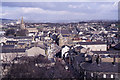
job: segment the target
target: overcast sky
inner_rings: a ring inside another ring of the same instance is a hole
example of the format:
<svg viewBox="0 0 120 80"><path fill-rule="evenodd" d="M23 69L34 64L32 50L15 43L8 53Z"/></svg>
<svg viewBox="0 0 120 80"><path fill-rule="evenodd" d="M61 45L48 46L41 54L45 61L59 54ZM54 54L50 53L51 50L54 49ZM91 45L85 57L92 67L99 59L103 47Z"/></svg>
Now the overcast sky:
<svg viewBox="0 0 120 80"><path fill-rule="evenodd" d="M2 15L0 12L0 17L2 18L15 19L19 19L23 16L26 21L30 21L43 22L54 22L71 21L69 22L76 21L93 20L117 20L118 18L118 8L117 3L113 2L2 2Z"/></svg>

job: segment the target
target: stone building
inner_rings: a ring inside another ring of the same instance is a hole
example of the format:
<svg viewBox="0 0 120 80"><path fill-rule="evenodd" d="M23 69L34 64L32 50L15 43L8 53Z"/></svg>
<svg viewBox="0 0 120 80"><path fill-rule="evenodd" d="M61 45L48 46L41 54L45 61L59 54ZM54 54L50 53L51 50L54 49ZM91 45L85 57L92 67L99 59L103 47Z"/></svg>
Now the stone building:
<svg viewBox="0 0 120 80"><path fill-rule="evenodd" d="M87 55L83 53L78 54L80 55L74 56L74 60L72 62L73 69L75 69L80 75L81 73L81 77L86 80L89 79L104 79L102 78L108 79L113 78L111 79L115 79L117 78L118 80L120 73L120 56L118 51L94 51L93 55L88 55L87 53ZM108 56L109 54L111 56ZM107 56L105 56L106 54Z"/></svg>
<svg viewBox="0 0 120 80"><path fill-rule="evenodd" d="M38 31L38 29L36 28L25 28L27 29L29 33L37 33Z"/></svg>
<svg viewBox="0 0 120 80"><path fill-rule="evenodd" d="M39 47L33 47L27 50L26 51L27 56L37 56L41 54L41 55L46 56L45 51L45 50Z"/></svg>
<svg viewBox="0 0 120 80"><path fill-rule="evenodd" d="M69 44L72 40L72 35L71 37L72 34L66 29L62 30L60 30L59 35L60 33L59 38L59 46L62 47L64 45L69 45Z"/></svg>
<svg viewBox="0 0 120 80"><path fill-rule="evenodd" d="M82 63L81 66L81 71L84 75L84 79L100 79L98 78L103 79L104 78L108 79L113 78L111 79L116 79L117 78L118 80L120 73L120 69L119 71L120 63L116 63L115 65L111 63L107 62L103 62L99 64L95 63L97 62L90 64L92 63L89 63L85 62L87 63Z"/></svg>
<svg viewBox="0 0 120 80"><path fill-rule="evenodd" d="M107 51L107 44L104 42L79 42L75 44L79 44L83 47L87 49L89 48L91 51Z"/></svg>
<svg viewBox="0 0 120 80"><path fill-rule="evenodd" d="M21 56L25 56L25 50L27 49L20 49L8 48L10 49L6 48L7 49L3 48L2 49L1 58L1 62L10 62L16 57Z"/></svg>

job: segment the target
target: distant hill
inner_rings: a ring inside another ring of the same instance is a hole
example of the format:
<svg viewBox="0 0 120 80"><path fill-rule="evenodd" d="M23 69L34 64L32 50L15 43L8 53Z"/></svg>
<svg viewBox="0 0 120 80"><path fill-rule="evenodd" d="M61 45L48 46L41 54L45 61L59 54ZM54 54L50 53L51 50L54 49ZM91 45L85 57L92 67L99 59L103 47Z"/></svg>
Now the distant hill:
<svg viewBox="0 0 120 80"><path fill-rule="evenodd" d="M34 19L32 20L24 20L25 22L34 23L70 23L74 22L72 23L85 22L113 22L114 23L119 21L113 20L78 20L80 19L76 20L57 20L53 21L55 20L48 21L44 20L40 21L38 21ZM0 22L2 20L3 23L6 23L14 22L18 21L14 19L10 19L0 18Z"/></svg>
<svg viewBox="0 0 120 80"><path fill-rule="evenodd" d="M3 24L4 23L16 22L17 20L12 19L8 19L0 18L0 22L1 20Z"/></svg>

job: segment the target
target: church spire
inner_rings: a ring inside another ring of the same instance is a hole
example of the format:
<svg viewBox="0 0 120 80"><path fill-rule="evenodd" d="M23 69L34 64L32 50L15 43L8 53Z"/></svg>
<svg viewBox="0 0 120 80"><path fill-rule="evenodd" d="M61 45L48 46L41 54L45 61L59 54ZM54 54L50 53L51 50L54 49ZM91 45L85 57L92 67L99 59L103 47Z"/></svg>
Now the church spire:
<svg viewBox="0 0 120 80"><path fill-rule="evenodd" d="M22 16L20 28L23 29L25 29L25 25L23 19L23 18Z"/></svg>
<svg viewBox="0 0 120 80"><path fill-rule="evenodd" d="M24 24L23 19L23 18L22 16L21 24Z"/></svg>

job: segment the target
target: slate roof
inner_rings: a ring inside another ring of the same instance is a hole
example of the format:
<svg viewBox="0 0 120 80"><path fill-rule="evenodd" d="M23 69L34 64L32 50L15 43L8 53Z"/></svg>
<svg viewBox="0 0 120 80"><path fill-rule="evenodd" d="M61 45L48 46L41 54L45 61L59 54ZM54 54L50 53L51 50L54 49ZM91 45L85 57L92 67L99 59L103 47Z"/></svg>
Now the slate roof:
<svg viewBox="0 0 120 80"><path fill-rule="evenodd" d="M25 43L18 43L18 45L25 45Z"/></svg>
<svg viewBox="0 0 120 80"><path fill-rule="evenodd" d="M78 49L83 49L85 47L80 46L78 46L74 48Z"/></svg>
<svg viewBox="0 0 120 80"><path fill-rule="evenodd" d="M37 45L37 47L39 47L43 49L47 48L43 45Z"/></svg>
<svg viewBox="0 0 120 80"><path fill-rule="evenodd" d="M106 57L111 58L115 58L113 57L117 58L120 58L120 55L110 55L104 56L106 55L101 55L101 58L108 58Z"/></svg>
<svg viewBox="0 0 120 80"><path fill-rule="evenodd" d="M17 45L18 41L6 41L6 43L16 43Z"/></svg>
<svg viewBox="0 0 120 80"><path fill-rule="evenodd" d="M3 45L2 48L14 48L14 45Z"/></svg>
<svg viewBox="0 0 120 80"><path fill-rule="evenodd" d="M84 54L85 53L82 53L80 54L75 57L75 61L78 61L76 62L81 63L85 61Z"/></svg>
<svg viewBox="0 0 120 80"><path fill-rule="evenodd" d="M61 34L69 34L71 33L67 30L61 30Z"/></svg>
<svg viewBox="0 0 120 80"><path fill-rule="evenodd" d="M118 43L114 48L118 50L120 50L120 43Z"/></svg>
<svg viewBox="0 0 120 80"><path fill-rule="evenodd" d="M120 63L115 63L115 67L112 63L104 62L100 63L100 66L98 66L96 62L91 64L91 63L86 62L81 65L84 69L85 70L95 72L111 72L120 73Z"/></svg>
<svg viewBox="0 0 120 80"><path fill-rule="evenodd" d="M21 36L17 37L14 37L14 39L31 39L33 37L29 36Z"/></svg>
<svg viewBox="0 0 120 80"><path fill-rule="evenodd" d="M14 53L25 52L26 49L2 49L2 53Z"/></svg>
<svg viewBox="0 0 120 80"><path fill-rule="evenodd" d="M96 45L105 44L107 43L103 42L99 41L101 42L77 42L77 44L84 45Z"/></svg>
<svg viewBox="0 0 120 80"><path fill-rule="evenodd" d="M32 42L32 40L19 40L19 42Z"/></svg>
<svg viewBox="0 0 120 80"><path fill-rule="evenodd" d="M6 38L14 38L14 36L6 36Z"/></svg>
<svg viewBox="0 0 120 80"><path fill-rule="evenodd" d="M69 35L61 35L64 37L69 37Z"/></svg>
<svg viewBox="0 0 120 80"><path fill-rule="evenodd" d="M92 51L93 53L98 54L119 54L120 52L120 51L116 51L115 50L111 51Z"/></svg>

